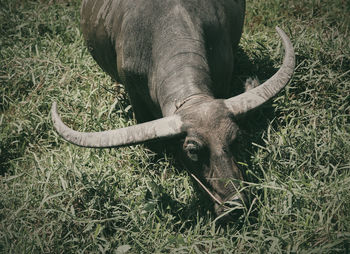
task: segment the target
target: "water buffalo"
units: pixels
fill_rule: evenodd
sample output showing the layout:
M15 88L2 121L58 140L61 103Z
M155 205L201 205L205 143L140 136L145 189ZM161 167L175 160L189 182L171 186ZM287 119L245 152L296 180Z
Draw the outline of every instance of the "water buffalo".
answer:
M256 108L277 94L287 83L293 74L295 63L294 50L289 38L280 28L276 28L282 40L285 50L283 63L278 72L261 85L232 98L227 98L233 67L233 54L241 37L245 11L245 0L83 0L81 11L81 26L88 48L96 62L113 78L126 87L138 124L130 127L100 132L83 133L72 130L63 123L58 115L55 102L52 107L52 118L57 132L66 140L79 146L101 148L127 146L157 140L173 138L179 140L185 164L198 182L207 192L214 201L217 214L221 214L228 203L244 202L245 198L239 183L243 178L241 173L235 162L232 148L238 129L236 118Z

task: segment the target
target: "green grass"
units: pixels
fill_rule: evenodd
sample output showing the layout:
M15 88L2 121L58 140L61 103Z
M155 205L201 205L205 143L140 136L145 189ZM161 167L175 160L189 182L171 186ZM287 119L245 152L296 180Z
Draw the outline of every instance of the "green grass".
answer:
M116 84L100 70L86 50L79 28L79 1L46 1L0 0L0 238L0 253L89 253L93 252L128 253L348 253L350 249L350 19L350 1L336 0L250 1L247 5L246 25L236 63L236 80L242 80L254 74L262 80L267 78L279 67L282 57L282 46L273 28L279 24L290 36L296 49L297 67L292 81L270 104L254 114L252 122L241 123L246 129L239 156L241 169L245 172L252 203L236 221L225 226L218 226L203 193L199 191L187 173L175 167L172 159L165 155L156 156L142 146L103 150L79 148L65 142L53 130L49 112L52 101L57 100L65 122L76 129L88 131L114 128L135 124L122 86Z

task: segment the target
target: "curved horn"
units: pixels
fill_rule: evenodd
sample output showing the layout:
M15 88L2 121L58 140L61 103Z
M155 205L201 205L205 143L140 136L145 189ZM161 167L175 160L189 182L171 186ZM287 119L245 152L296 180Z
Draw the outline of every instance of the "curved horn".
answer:
M53 124L59 135L69 142L82 147L99 148L104 148L125 146L137 144L158 139L175 137L184 133L182 121L179 116L176 115L136 125L119 129L99 132L79 132L70 128L63 123L57 112L57 106L56 102L53 102L51 111Z
M281 28L275 27L278 33L282 40L285 49L285 53L282 66L280 68L272 77L259 86L255 88L237 96L227 99L224 101L227 107L237 116L245 113L261 105L276 95L288 82L292 76L295 66L295 55L294 51L293 46L289 38Z

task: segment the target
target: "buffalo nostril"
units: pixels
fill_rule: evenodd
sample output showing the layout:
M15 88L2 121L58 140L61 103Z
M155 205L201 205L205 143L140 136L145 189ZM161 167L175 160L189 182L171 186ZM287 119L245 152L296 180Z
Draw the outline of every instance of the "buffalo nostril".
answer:
M237 197L235 197L231 200L230 201L226 201L224 205L228 207L229 208L236 209L234 208L239 209L240 209L244 207L244 202L241 198L236 196Z
M247 205L247 199L246 195L242 192L240 192L224 203L229 207L242 207L242 208Z
M227 222L232 221L235 219L239 218L242 214L247 204L247 200L244 194L242 193L238 193L233 197L228 200L222 204L215 204L214 208L217 216L218 217L214 220L221 223L223 222Z

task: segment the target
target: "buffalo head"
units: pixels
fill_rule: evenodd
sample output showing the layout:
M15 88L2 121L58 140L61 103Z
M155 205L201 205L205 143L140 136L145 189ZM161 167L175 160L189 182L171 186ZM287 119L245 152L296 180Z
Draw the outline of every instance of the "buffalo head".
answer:
M57 132L66 140L74 144L85 147L105 148L127 146L154 140L177 138L184 140L182 146L183 160L193 176L215 202L216 213L221 214L229 204L244 203L246 199L241 189L239 182L243 180L242 174L235 162L232 147L237 136L238 128L235 119L256 108L274 96L287 84L293 73L295 64L295 57L293 47L288 37L278 26L277 31L282 39L285 50L285 54L282 66L275 75L259 86L244 93L228 99L216 99L205 94L194 95L179 103L173 115L156 120L120 129L100 132L83 133L72 130L62 122L57 112L55 102L52 107L52 119Z

